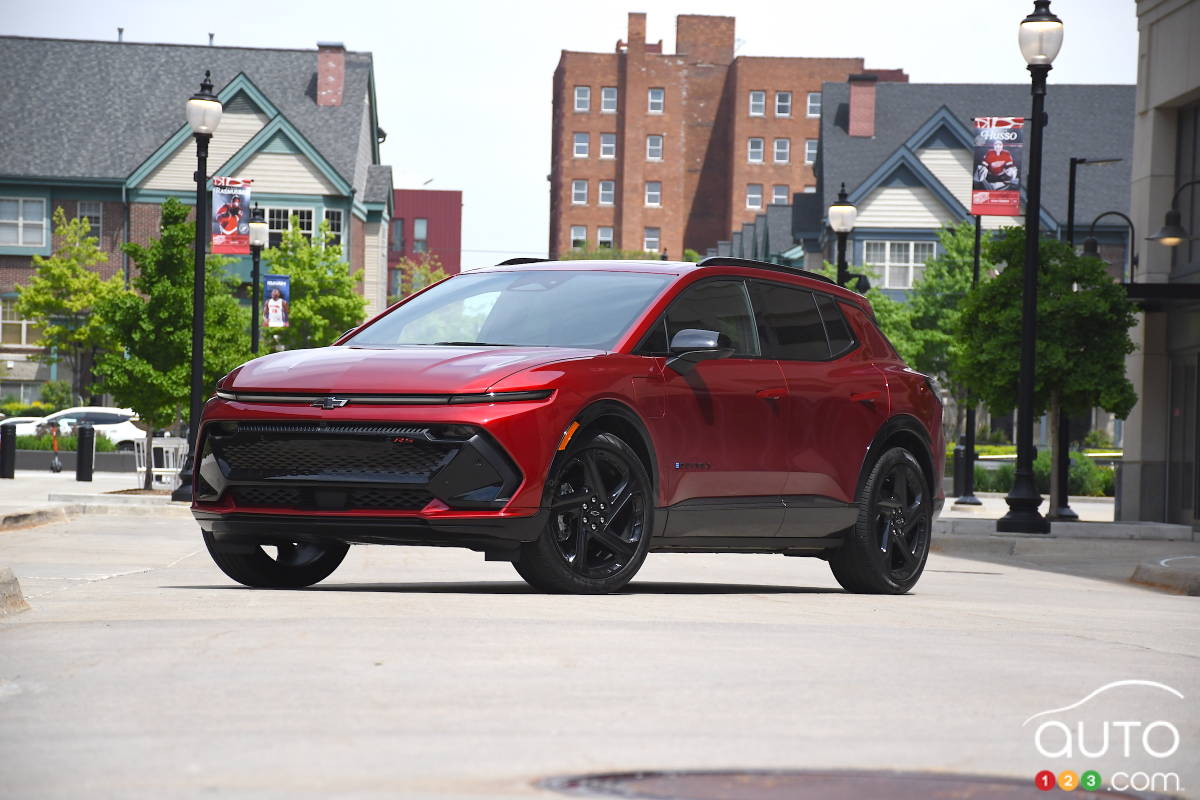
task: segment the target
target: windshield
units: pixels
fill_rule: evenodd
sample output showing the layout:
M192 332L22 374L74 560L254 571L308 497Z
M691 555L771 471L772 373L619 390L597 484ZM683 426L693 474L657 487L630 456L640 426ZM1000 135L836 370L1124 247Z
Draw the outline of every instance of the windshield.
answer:
M402 305L345 343L351 346L435 345L556 346L610 350L633 322L670 282L673 276L623 272L532 270L457 275Z

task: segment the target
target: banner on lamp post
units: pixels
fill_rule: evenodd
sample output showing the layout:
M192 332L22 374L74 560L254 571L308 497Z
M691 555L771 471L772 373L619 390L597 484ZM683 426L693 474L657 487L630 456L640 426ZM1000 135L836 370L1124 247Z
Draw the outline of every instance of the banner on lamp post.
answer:
M974 159L972 169L971 215L1019 216L1021 212L1021 168L1023 157L1023 136L1025 119L1020 117L986 117L975 119Z
M212 213L211 227L212 245L212 253L240 255L249 254L249 211L252 179L243 179L227 177L214 177L211 203Z
M289 327L290 309L290 276L284 275L265 275L264 280L264 295L265 299L261 311L263 327L268 328Z

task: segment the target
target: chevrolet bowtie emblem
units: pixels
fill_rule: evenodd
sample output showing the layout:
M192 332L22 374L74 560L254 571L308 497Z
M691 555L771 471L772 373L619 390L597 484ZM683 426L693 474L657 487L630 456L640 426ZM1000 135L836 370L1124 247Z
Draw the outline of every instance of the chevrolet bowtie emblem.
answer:
M330 410L342 407L346 405L350 402L348 399L332 397L323 397L309 404L312 406L321 408L325 410Z

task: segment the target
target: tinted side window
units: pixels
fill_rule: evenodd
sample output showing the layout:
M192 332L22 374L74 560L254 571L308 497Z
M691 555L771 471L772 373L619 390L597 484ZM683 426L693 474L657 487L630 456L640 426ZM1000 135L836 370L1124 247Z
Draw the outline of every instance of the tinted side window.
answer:
M833 357L841 355L853 347L855 341L848 324L838 306L837 302L827 295L818 294L817 299L825 324Z
M830 350L821 316L812 292L800 288L771 283L755 282L755 301L761 320L771 342L769 355L774 358L783 360L820 361L830 359Z
M117 424L123 422L130 417L121 414L102 412L96 412L88 415L89 421L93 424L102 425Z
M711 280L702 282L686 289L667 311L666 318L668 340L681 330L688 329L712 330L727 335L732 342L737 356L759 356L760 349L744 283L740 281Z

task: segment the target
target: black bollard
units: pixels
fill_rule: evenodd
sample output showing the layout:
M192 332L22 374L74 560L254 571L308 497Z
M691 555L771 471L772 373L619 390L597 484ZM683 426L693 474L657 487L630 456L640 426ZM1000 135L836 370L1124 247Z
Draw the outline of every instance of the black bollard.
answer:
M95 446L95 431L91 424L84 423L76 427L75 432L77 440L76 475L76 480L89 482L93 481Z
M16 429L15 423L8 425L0 425L0 479L13 479L15 475Z
M955 447L953 453L953 481L952 494L956 497L960 497L964 495L966 487L966 471L969 466L966 456L966 449L964 437L960 437L959 443Z

